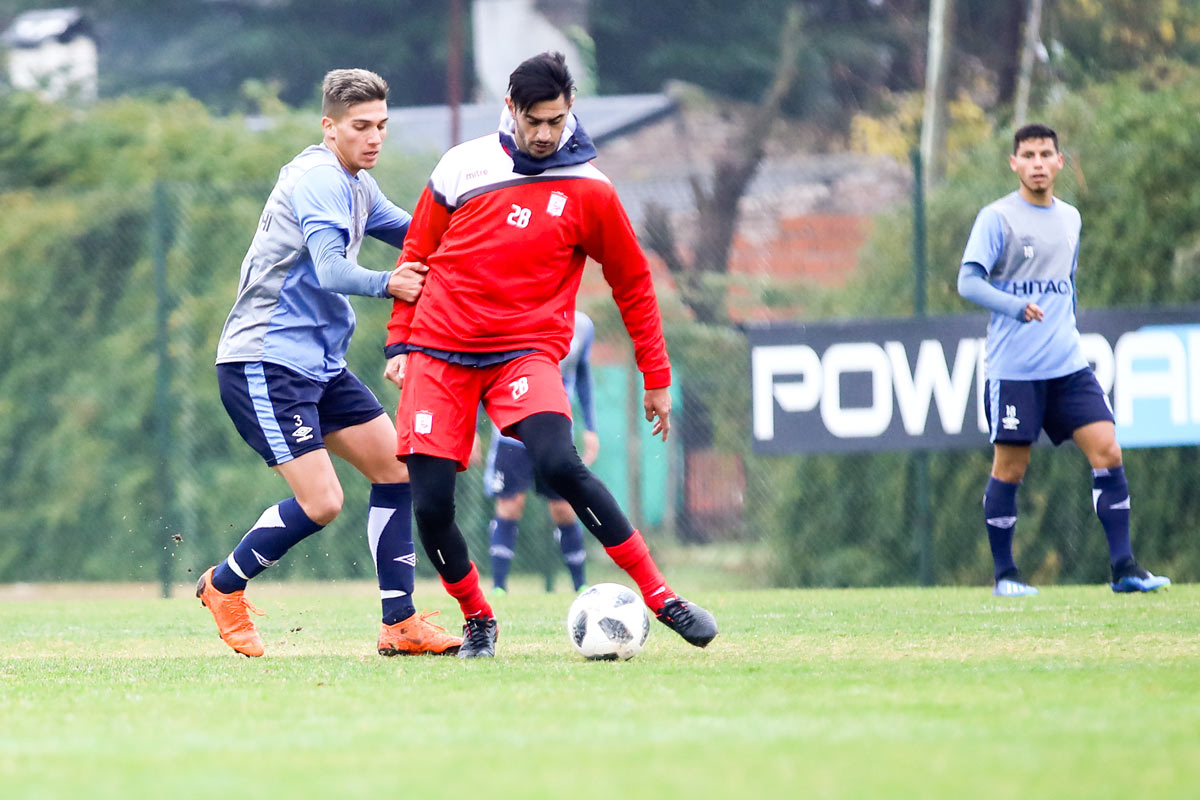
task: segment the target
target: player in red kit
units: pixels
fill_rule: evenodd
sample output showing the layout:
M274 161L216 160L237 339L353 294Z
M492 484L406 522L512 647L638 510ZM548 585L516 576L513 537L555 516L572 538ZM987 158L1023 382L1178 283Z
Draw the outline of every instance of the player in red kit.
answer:
M653 432L666 440L670 425L670 368L650 272L626 213L608 179L590 163L597 153L572 111L574 83L560 53L544 53L524 61L512 74L499 131L452 148L438 163L416 207L401 260L428 265L423 293L416 303L395 302L389 327L387 376L403 389L398 414L398 457L408 463L418 535L449 593L459 601L466 621L459 657L494 656L497 625L454 517L455 472L467 469L480 402L500 430L523 441L540 479L567 502L616 563L631 576L655 616L690 643L703 648L718 634L711 613L677 595L660 573L646 545L602 483L583 464L573 444L569 404L558 365L570 348L577 292L587 256L599 261L633 343L637 365L644 377L644 410Z

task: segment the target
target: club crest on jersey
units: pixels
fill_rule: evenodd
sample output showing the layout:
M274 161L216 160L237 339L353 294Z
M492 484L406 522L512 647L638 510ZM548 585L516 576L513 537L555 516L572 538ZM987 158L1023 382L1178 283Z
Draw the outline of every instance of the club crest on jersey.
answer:
M553 191L549 197L547 208L547 213L553 216L558 217L562 215L568 198L565 194L559 191Z
M414 431L419 434L427 434L431 433L432 427L432 413L427 411L418 411L414 417Z

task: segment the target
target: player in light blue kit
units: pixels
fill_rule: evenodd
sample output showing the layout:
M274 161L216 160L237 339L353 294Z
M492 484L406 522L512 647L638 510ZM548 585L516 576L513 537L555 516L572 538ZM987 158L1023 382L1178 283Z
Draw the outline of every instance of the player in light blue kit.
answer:
M1016 132L1010 166L1020 180L1018 190L986 206L978 215L965 250L958 279L960 295L993 311L987 333L986 413L994 446L994 463L984 498L984 515L995 568L994 595L1033 596L1038 590L1023 581L1013 559L1012 543L1017 514L1017 491L1029 463L1032 445L1044 429L1054 446L1072 438L1088 459L1093 473L1093 503L1108 540L1114 592L1149 592L1170 584L1169 578L1153 575L1138 565L1130 544L1130 497L1110 406L1081 350L1075 315L1075 282L1081 222L1077 209L1053 196L1055 179L1064 163L1055 131L1043 125L1027 125Z
M569 503L535 477L532 462L523 444L517 439L504 436L493 426L484 478L484 489L487 496L496 498L495 515L489 525L489 534L494 593L504 595L527 492L532 485L546 500L564 562L569 570L575 590L579 591L586 585L584 537L579 521ZM599 451L590 356L594 335L594 322L585 314L577 310L569 354L559 363L568 397L574 391L581 407L584 425L582 463L590 468Z
M406 263L389 272L364 269L356 261L365 234L401 249L411 217L385 197L368 171L376 164L387 131L387 85L380 76L363 69L329 71L323 82L323 143L308 147L282 168L242 265L237 297L221 334L216 358L221 399L240 434L288 484L295 496L267 508L225 561L206 571L198 582L197 595L213 615L222 639L243 656L261 656L265 650L248 611L258 611L243 597L247 581L274 565L290 548L330 523L342 509L343 492L327 450L345 459L371 481L368 539L377 570L383 613L377 650L383 655L457 652L462 641L417 613L412 600L415 559L407 468L394 457L396 430L375 395L346 368L345 355L356 321L346 294L414 301L422 287L424 266Z

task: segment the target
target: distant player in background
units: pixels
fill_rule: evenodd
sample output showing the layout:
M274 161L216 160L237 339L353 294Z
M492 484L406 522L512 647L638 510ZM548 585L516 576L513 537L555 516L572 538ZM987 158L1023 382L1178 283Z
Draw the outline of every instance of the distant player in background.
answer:
M243 264L237 297L218 343L217 366L221 399L240 434L288 484L295 495L266 509L226 560L207 570L198 582L197 595L213 615L222 639L240 654L260 657L265 649L248 611L259 613L243 596L248 581L276 563L292 546L328 525L342 509L343 492L327 450L345 459L371 481L368 538L378 575L383 616L377 648L384 655L456 652L462 641L417 613L412 600L415 561L407 469L394 458L395 428L374 394L347 369L344 357L356 322L347 294L414 300L422 287L424 266L403 263L391 272L364 269L355 262L365 234L401 249L411 217L386 198L368 172L376 164L387 131L387 85L379 75L359 69L329 71L323 82L323 143L308 147L281 170Z
M1081 222L1077 209L1054 196L1055 179L1064 164L1055 131L1043 125L1027 125L1016 132L1010 166L1020 182L1017 190L985 207L978 215L964 253L958 278L960 295L993 311L987 335L986 414L994 447L994 464L984 497L984 516L994 563L994 595L1031 596L1038 591L1023 580L1013 560L1012 544L1017 514L1017 491L1029 464L1032 445L1044 429L1054 446L1073 438L1092 466L1094 507L1107 537L1114 592L1148 592L1170 584L1170 579L1150 574L1135 561L1130 542L1130 496L1110 406L1081 350L1075 315L1075 283Z
M498 625L454 517L455 472L467 468L480 403L502 431L524 442L538 476L569 504L614 561L630 575L657 618L694 646L705 647L719 632L712 614L679 596L665 581L644 542L603 484L582 463L574 446L569 404L558 365L570 350L576 295L588 255L599 261L634 347L634 356L645 386L643 407L653 435L669 435L670 367L649 265L612 184L593 164L595 147L573 114L574 83L560 53L544 53L522 62L512 74L498 131L454 147L441 158L419 200L402 258L428 265L427 279L418 303L396 300L389 326L387 376L403 388L397 420L399 457L406 459L412 480L414 512L421 541L449 593L457 599L465 619L461 658L494 656Z
M535 485L537 493L545 498L564 562L570 573L575 591L581 590L586 584L585 562L586 558L582 528L571 506L542 481L535 478L532 461L520 440L505 436L493 425L484 477L485 495L496 498L495 515L489 526L489 537L494 593L506 593L509 569L514 556L519 524L529 488ZM568 354L559 364L567 397L574 391L579 401L584 423L582 464L590 468L599 452L590 358L595 326L586 313L576 310L573 336Z

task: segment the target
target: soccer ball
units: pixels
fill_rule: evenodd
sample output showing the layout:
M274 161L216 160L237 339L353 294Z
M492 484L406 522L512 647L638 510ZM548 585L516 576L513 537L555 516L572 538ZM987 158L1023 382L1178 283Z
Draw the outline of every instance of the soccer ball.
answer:
M649 632L649 619L646 607L636 592L624 586L613 583L600 583L584 591L571 603L566 622L568 635L575 649L586 658L594 660L628 660L641 651Z

